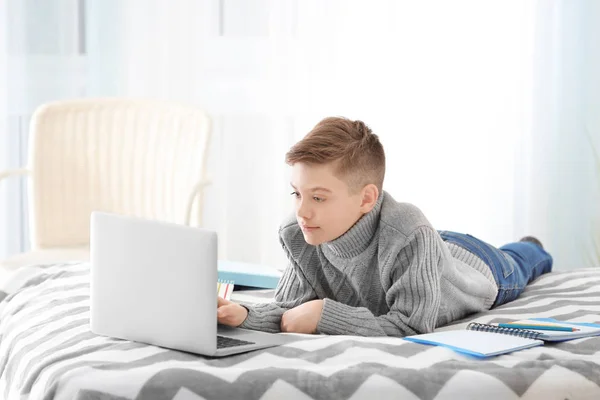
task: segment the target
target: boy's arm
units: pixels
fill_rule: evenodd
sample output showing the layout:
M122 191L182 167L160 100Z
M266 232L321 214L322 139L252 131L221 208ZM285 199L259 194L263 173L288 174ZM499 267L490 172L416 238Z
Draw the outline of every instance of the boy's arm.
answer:
M430 332L435 328L440 305L440 279L443 267L442 251L439 245L439 240L431 227L420 227L397 256L394 265L384 271L393 282L386 294L386 300L391 310L386 314L376 317L367 308L349 306L330 299L325 299L322 314L317 329L318 333L369 336L402 336Z
M281 319L284 312L306 302L317 298L316 294L300 269L293 260L291 260L278 284L275 294L275 301L271 303L257 304L242 304L248 311L248 316L240 326L242 328L257 330L268 332L280 332Z

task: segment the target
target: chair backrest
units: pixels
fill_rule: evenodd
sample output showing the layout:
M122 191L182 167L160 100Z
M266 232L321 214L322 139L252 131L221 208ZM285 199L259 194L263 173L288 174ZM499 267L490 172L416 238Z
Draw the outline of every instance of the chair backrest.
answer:
M89 244L90 213L96 210L172 222L183 223L190 194L196 185L205 178L209 142L211 130L209 117L201 110L172 103L121 99L86 99L47 104L37 109L32 118L29 143L29 166L32 172L29 189L30 236L32 248L77 246ZM200 223L202 208L202 192L199 192L195 222Z

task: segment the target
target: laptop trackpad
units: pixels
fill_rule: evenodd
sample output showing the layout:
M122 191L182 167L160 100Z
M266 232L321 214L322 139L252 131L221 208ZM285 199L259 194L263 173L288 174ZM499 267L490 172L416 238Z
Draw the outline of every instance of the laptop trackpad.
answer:
M218 325L217 335L229 337L241 340L250 341L259 344L267 344L280 345L304 339L305 339L314 335L299 335L277 334L268 333L240 328L235 328L219 324Z
M265 341L272 342L274 337L276 337L279 335L265 333L263 332L239 328L235 328L218 324L217 335L222 336L258 343L265 342Z

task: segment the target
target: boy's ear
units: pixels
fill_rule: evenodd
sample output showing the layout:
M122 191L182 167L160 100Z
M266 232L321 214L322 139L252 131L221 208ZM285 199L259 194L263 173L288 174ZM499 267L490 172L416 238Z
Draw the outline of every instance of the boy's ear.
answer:
M379 191L376 185L372 184L367 184L362 190L362 200L360 209L363 214L368 213L375 205L378 199L379 195Z

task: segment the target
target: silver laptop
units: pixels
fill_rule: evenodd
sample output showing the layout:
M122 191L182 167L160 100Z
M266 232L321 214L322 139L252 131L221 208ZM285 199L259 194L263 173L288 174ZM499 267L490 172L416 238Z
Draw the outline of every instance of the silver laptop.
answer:
M97 334L147 343L164 347L216 357L230 355L283 344L298 339L293 336L272 334L217 325L217 233L209 230L115 215L105 213L93 212L91 218L91 331Z

